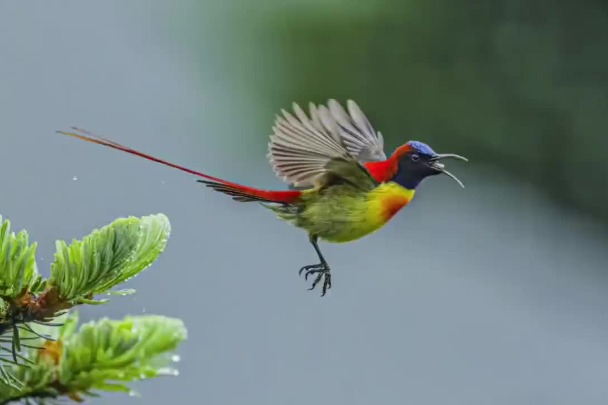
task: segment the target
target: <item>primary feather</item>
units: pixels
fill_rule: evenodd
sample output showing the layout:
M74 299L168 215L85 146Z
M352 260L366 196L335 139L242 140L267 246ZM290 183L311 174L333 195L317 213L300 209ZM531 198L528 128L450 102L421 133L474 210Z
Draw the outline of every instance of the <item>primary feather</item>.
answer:
M270 163L277 176L295 188L302 189L318 185L320 178L328 171L327 165L331 160L338 159L354 160L360 163L386 159L383 149L383 139L381 133L376 133L364 114L354 101L348 100L349 114L337 101L330 99L327 106L309 103L310 117L294 102L293 107L295 117L283 109L282 116L277 116L268 147L269 151L268 155Z
M338 125L339 134L350 154L357 158L361 162L386 160L386 156L384 152L384 143L383 138L380 132L376 132L363 112L357 104L352 100L347 101L348 114L340 104L334 99L328 100L328 106L333 118L335 119Z

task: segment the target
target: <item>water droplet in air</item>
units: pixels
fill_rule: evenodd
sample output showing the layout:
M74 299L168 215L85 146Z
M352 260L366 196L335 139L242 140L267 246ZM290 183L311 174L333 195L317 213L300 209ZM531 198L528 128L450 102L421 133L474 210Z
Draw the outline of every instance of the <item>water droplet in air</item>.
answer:
M74 181L78 180L78 177L77 176L73 176L72 180Z
M180 356L176 354L171 356L171 360L174 362L179 362L180 360Z
M157 372L158 375L171 376L177 376L179 375L179 371L175 369L169 368L160 368Z

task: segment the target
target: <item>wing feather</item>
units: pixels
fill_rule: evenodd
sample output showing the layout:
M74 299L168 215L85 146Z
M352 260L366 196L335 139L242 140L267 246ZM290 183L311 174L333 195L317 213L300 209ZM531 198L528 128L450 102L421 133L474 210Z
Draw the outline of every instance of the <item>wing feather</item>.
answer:
M344 144L351 154L361 162L386 160L386 156L384 152L384 140L381 132L376 132L367 118L355 101L349 99L347 102L348 113L337 101L332 99L328 103L329 108L339 127L339 132Z
M293 114L285 110L281 110L281 115L276 116L268 148L268 158L277 176L295 187L308 187L315 186L329 170L328 166L330 162L339 159L356 163L386 159L383 150L383 139L381 133L376 133L372 126L356 103L350 99L347 103L348 113L336 100L329 100L327 106L309 103L309 116L298 104L293 103Z
M354 160L350 155L337 133L331 131L332 126L336 126L326 108L322 106L318 108L310 103L310 118L305 113L295 102L293 108L295 116L284 110L276 118L269 144L269 160L277 176L296 187L314 186L316 181L320 179L327 171L326 167L329 161L338 158Z

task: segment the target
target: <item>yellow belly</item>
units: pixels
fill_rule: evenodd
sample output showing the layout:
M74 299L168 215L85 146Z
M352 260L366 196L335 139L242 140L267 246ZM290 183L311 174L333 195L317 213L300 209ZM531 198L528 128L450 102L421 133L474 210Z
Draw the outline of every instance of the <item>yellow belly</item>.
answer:
M297 226L302 228L328 242L341 243L354 241L378 230L385 224L414 197L415 191L407 189L393 182L383 183L369 192L356 191L337 188L328 193L316 196L311 193L309 199L302 210L292 222Z

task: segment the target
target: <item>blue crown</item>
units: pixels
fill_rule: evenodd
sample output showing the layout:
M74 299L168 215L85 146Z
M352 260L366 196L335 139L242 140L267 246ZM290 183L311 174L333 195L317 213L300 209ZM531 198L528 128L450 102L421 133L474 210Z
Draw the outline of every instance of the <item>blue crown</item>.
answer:
M406 143L408 145L419 152L419 153L432 156L437 154L436 153L431 147L426 144L422 142L416 141L410 141Z

